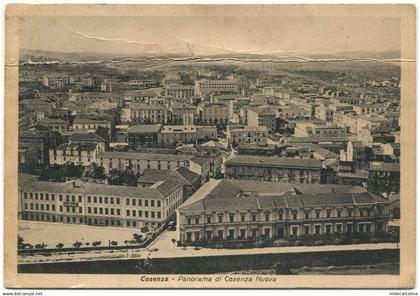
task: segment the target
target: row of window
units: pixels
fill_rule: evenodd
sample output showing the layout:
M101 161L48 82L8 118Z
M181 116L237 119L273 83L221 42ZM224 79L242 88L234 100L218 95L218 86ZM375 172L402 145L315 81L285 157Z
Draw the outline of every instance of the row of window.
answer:
M122 215L120 209L108 208L87 207L87 213L92 214L109 215L114 216L114 215L118 216ZM53 213L56 209L55 205L46 204L28 203L24 203L24 209L27 210L53 211ZM83 213L83 207L61 206L59 208L59 212L76 213ZM127 216L142 217L149 218L149 211L131 210L127 209L126 212ZM150 211L150 218L161 218L161 212Z
M130 204L130 199L126 199L126 205L139 206L143 206L143 200L141 199L137 199L133 198L132 200L131 198L131 202ZM161 207L161 201L159 200L158 199L155 203L155 200L150 200L150 207ZM149 207L149 200L144 200L144 205L145 207Z
M229 229L226 231L221 229L214 232L213 230L209 230L205 231L205 239L209 240L215 237L222 239L224 238L229 239L237 239L256 238L258 234L258 229L250 229L250 231L247 235L247 229L240 229L238 234L235 229ZM323 229L321 225L315 225L315 227L311 230L310 226L305 225L301 234L306 235L311 235L332 234L333 229L333 225L327 223ZM344 229L348 233L354 232L353 224L346 224L344 228L342 224L336 224L335 231L337 233L342 233ZM359 233L368 233L372 231L371 224L359 224L357 229ZM192 241L192 238L197 241L200 239L200 232L186 232L187 241ZM290 236L299 236L299 226L292 226L290 230ZM271 228L264 228L262 234L267 237L271 237ZM279 229L279 231L277 234L278 237L284 237L284 229Z
M143 213L145 218L149 218L149 211L145 211L137 210L139 211L126 209L126 216L139 217L143 217ZM150 218L161 218L161 212L158 212L150 211Z
M330 209L325 210L325 215L321 216L321 210L315 210L315 216L311 215L311 211L304 211L304 219L309 219L332 218L332 210ZM235 218L235 214L231 213L228 220L224 222L224 215L222 214L217 215L217 223L230 222L246 222L247 214L243 213L239 214L239 220ZM354 212L353 209L345 209L345 217L343 209L336 209L336 218L347 217L352 217ZM372 214L372 209L359 209L359 217L370 217ZM200 220L199 217L187 217L187 225L194 224L200 224ZM251 213L251 221L254 222L261 221L261 219L258 219L258 213ZM292 211L291 216L291 220L298 220L298 211ZM263 217L263 221L270 221L271 213L265 213ZM284 220L284 212L279 210L278 215L278 220ZM206 223L213 223L213 216L206 216ZM378 213L381 214L382 210L380 207Z
M149 200L144 200L144 204L142 199L132 198L133 199L126 198L126 205L138 206L153 207L161 207L161 200ZM90 195L86 197L88 203L113 204L120 205L120 198L97 196L90 196ZM31 193L24 192L24 199L44 200L49 201L55 201L55 194L41 193L35 193L29 192ZM60 201L71 202L77 202L81 203L83 199L83 196L66 195L64 199L63 195L59 194L58 196ZM176 196L179 197L180 193L177 193Z
M58 222L80 224L85 224L99 226L121 226L121 220L117 219L116 220L112 219L96 219L80 217L58 216L46 214L32 213L23 213L23 219L26 220L38 221L53 222ZM126 221L126 227L136 227L141 225L136 221ZM161 227L161 223L157 223L157 227ZM153 228L155 223L150 223ZM145 225L147 228L149 223L145 223Z

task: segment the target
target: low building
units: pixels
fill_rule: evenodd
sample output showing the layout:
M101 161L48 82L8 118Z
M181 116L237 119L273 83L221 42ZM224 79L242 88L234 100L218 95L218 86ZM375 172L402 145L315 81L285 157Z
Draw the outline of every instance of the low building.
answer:
M25 220L101 226L126 227L137 228L145 227L158 228L174 214L177 207L182 203L183 197L182 185L169 181L161 181L147 188L131 186L117 186L93 183L87 183L76 180L64 183L39 181L20 175L19 184L18 218Z
M228 129L227 136L228 145L236 147L236 146L244 144L251 144L266 145L268 137L268 130L266 126L239 126Z
M300 192L291 186L274 186L266 182L233 182L229 180L213 180L202 187L189 199L177 209L177 238L181 244L223 242L233 242L284 239L301 239L350 237L354 235L365 236L373 236L387 231L389 222L392 217L389 201L368 192L339 192L334 190L340 186L331 186L328 193L318 191L318 185L308 185L305 192ZM352 188L347 185L343 188Z
M299 159L291 158L269 157L247 156L238 156L225 161L225 177L228 179L251 180L255 180L277 182L302 183L321 183L322 171L321 161L313 159Z
M192 118L192 123L193 125L197 116L197 107L186 103L172 103L170 109L169 108L171 115L171 120L172 124L186 124L183 122L187 119Z

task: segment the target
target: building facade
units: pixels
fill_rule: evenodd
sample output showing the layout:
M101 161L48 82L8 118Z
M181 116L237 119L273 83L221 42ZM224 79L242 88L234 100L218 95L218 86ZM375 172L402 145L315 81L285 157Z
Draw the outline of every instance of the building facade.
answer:
M183 166L189 168L190 160L194 157L193 155L177 154L155 153L120 152L104 152L97 155L97 164L103 166L106 174L108 174L110 170L115 169L123 171L129 168L132 169L135 174L139 173L143 173L144 170L149 169L169 170L178 168Z
M290 158L270 157L248 156L237 156L225 162L225 177L228 179L249 180L253 180L277 182L302 183L321 183L322 179L322 166L320 160L310 159L300 159Z
M38 181L20 175L19 190L18 218L24 220L79 224L98 226L128 227L137 228L145 227L150 228L159 227L175 213L175 209L182 203L183 198L182 185L170 181L158 182L147 188L128 186L124 187L111 185L91 183L85 183L77 180L65 183Z

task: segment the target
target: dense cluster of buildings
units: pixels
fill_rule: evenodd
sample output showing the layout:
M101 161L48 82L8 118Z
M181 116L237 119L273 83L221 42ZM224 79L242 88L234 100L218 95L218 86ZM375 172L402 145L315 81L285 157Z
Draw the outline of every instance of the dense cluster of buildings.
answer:
M400 178L400 110L398 77L389 77L390 84L372 80L366 83L325 78L323 82L298 75L286 76L243 71L211 70L205 68L186 71L141 72L138 77L118 78L102 74L66 75L59 73L21 73L19 109L19 219L116 227L160 227L176 216L178 240L183 243L290 238L361 233L371 236L388 230L394 200L399 198ZM65 175L73 165L81 169L82 176ZM64 180L51 180L51 170L60 170ZM135 180L128 185L117 183L122 175ZM28 89L34 93L28 98Z

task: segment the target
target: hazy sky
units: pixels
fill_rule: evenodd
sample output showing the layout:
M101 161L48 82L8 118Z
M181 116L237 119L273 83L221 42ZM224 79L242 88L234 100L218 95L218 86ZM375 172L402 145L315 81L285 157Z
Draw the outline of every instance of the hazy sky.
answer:
M151 53L176 53L213 54L229 52L252 53L333 53L353 51L379 51L398 50L400 46L400 24L398 18L300 18L248 17L244 18L220 17L81 17L57 17L45 16L39 17L27 16L21 19L21 48L62 52L84 52L134 54Z

